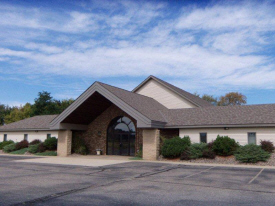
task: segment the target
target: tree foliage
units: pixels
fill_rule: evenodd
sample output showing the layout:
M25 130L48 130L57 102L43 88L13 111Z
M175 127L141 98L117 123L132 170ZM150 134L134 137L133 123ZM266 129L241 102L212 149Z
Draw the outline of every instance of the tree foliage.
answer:
M7 105L0 104L0 125L8 124L17 121L34 116L39 115L44 115L59 114L65 110L68 106L74 102L74 100L72 99L57 100L52 97L50 93L46 91L43 91L38 93L38 97L34 99L34 104L27 103L23 106L15 107L17 106L11 107Z
M225 96L221 96L218 102L218 106L222 106L237 105L243 105L247 103L247 99L246 96L240 93L236 92L229 92L231 93L227 93Z
M225 96L220 96L219 99L216 97L215 97L212 95L205 94L201 96L197 93L194 93L194 95L199 97L209 102L213 105L218 106L222 106L239 105L245 105L247 102L247 97L244 95L238 92L230 92L224 95Z
M216 106L218 102L217 98L216 98L212 95L210 95L204 94L201 98L211 103L211 104Z

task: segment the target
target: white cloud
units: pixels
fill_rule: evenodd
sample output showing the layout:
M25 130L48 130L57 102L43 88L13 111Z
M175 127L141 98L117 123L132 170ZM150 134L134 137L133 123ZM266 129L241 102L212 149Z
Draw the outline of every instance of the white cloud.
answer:
M34 73L38 75L64 75L78 77L92 76L94 78L127 76L131 77L146 76L151 74L163 77L175 78L174 82L186 82L180 84L194 91L204 89L208 87L221 89L238 87L257 88L275 88L274 80L275 64L271 55L264 52L266 47L274 44L275 13L268 3L261 4L246 2L238 4L226 4L210 5L203 8L183 6L182 13L176 15L169 11L169 5L154 3L140 3L133 1L110 2L108 6L93 0L92 4L83 4L84 10L60 12L33 8L26 8L3 5L0 9L1 16L0 23L0 29L7 31L0 34L5 41L0 43L0 61L8 63L14 67L8 72L27 76Z

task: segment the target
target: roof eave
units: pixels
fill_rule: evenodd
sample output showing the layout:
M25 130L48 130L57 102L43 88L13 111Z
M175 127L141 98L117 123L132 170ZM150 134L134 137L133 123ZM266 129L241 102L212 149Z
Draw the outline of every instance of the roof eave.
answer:
M275 124L273 123L269 123L271 124L224 124L214 125L216 124L210 125L186 125L188 126L182 125L166 125L165 128L174 128L185 129L202 128L244 128L249 127L253 128L258 127L275 127Z

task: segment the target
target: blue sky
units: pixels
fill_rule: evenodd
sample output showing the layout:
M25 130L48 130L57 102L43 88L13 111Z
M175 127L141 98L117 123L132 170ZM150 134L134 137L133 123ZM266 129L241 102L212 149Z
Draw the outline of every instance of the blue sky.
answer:
M0 103L18 105L28 102L32 103L38 92L44 90L50 92L55 99L76 98L95 81L100 81L130 90L151 74L163 79L192 93L211 94L218 96L231 91L241 92L247 96L249 104L275 103L275 6L274 1L106 1L25 1L1 0L0 5Z

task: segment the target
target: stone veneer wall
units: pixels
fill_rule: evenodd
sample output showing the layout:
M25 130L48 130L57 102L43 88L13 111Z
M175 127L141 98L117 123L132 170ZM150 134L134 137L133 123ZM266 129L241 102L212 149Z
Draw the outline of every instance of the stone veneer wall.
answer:
M135 150L137 154L137 152L142 144L143 139L142 136L142 129L137 129L136 125L137 123L135 119L134 119L115 105L112 105L107 109L92 122L88 125L88 129L85 131L73 131L73 138L80 137L78 138L83 138L90 151L90 154L96 154L96 149L101 149L103 154L106 155L107 143L107 129L111 120L119 116L125 116L131 119L133 123L134 123L136 128Z

